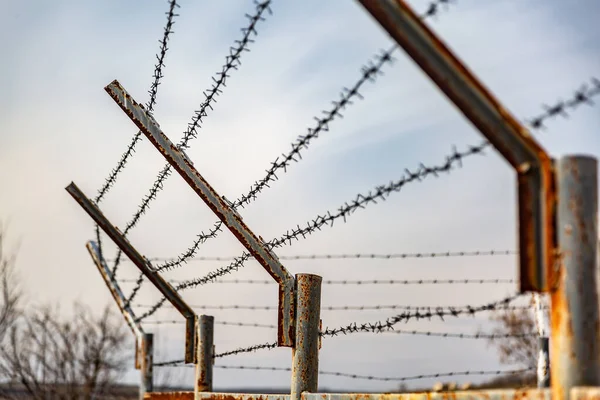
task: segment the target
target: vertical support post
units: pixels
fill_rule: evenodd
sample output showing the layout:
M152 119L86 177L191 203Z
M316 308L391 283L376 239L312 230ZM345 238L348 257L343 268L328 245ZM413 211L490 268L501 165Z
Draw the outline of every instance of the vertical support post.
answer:
M153 334L149 333L144 333L142 337L142 355L141 372L140 395L140 400L143 400L146 393L153 391Z
M591 156L565 156L558 161L556 170L558 193L557 230L559 247L558 257L554 266L555 284L551 291L551 368L552 372L551 385L552 399L561 400L569 399L571 389L576 386L600 386L600 329L597 281L598 201L598 161Z
M201 315L196 319L197 323L196 328L196 336L198 339L198 343L196 344L197 360L196 368L195 391L196 394L203 392L212 392L213 370L213 353L214 320L214 316Z
M300 400L302 392L318 392L318 358L320 338L320 316L321 288L322 278L316 275L308 274L296 274L296 308L295 341L292 351L292 367L291 400Z

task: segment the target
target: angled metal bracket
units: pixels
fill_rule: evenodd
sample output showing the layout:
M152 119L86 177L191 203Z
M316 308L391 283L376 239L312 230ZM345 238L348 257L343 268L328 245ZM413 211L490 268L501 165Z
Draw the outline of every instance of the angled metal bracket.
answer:
M358 0L362 5L460 110L504 157L517 172L519 213L520 291L548 291L554 284L553 265L557 243L555 232L556 194L554 171L551 158L529 133L500 103L467 68L423 22L403 0Z
M92 201L84 195L80 189L73 182L65 189L100 227L117 245L131 260L140 270L154 285L161 293L180 313L186 320L185 363L196 363L196 334L195 330L196 320L196 316L192 308L188 306L171 285L162 278L159 274L154 272L150 262L136 250L122 233L114 226L109 221Z
M85 245L93 261L102 277L121 313L124 317L127 324L133 333L136 339L136 347L135 368L140 369L142 364L143 352L142 350L143 346L144 331L142 326L136 319L135 313L127 303L126 298L117 282L114 278L108 266L102 256L96 243L91 240Z
M295 281L294 277L286 270L272 250L248 228L240 216L208 183L193 166L187 156L172 143L162 131L154 119L146 111L143 106L135 101L116 80L104 88L108 93L136 125L205 203L219 218L279 285L279 303L278 346L292 347L294 343L295 327L295 297L294 293Z

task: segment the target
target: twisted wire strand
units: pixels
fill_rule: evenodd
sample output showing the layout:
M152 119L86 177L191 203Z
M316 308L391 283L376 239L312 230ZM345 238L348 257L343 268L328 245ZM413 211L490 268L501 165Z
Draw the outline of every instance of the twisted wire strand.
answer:
M421 306L393 305L386 304L388 305L381 305L331 306L322 306L320 311L362 311L385 310L427 310L436 309L439 307L431 306ZM235 310L258 311L269 311L278 310L277 306L263 305L249 305L245 304L241 305L191 305L192 308L203 310ZM496 308L495 310L510 311L531 310L531 306L514 306L504 305ZM156 305L136 304L135 307L140 308L152 308ZM171 309L174 308L170 304L164 307ZM460 306L459 308L468 309L468 306ZM450 308L456 308L454 307L444 306Z
M169 0L169 10L167 13L167 21L164 29L163 38L159 40L160 46L159 54L156 54L157 62L155 65L154 72L152 76L154 79L148 92L150 96L145 108L149 113L153 112L161 79L164 77L163 70L165 66L164 62L168 48L168 42L171 34L173 33L172 28L174 24L174 18L180 15L174 12L176 7L179 8L176 0ZM127 162L130 157L135 151L135 146L141 139L141 133L139 130L133 137L127 149L122 155L116 167L112 170L99 191L94 201L98 204L103 198L114 184L119 173L124 169Z
M463 158L477 154L481 154L483 150L490 143L484 142L478 146L472 146L464 151L460 152L455 149L446 159L444 163L436 166L426 166L422 164L414 172L406 169L403 177L397 181L393 181L386 185L381 185L365 194L358 194L354 200L345 203L334 213L329 211L307 222L303 228L298 225L294 228L285 232L281 237L274 239L266 244L271 249L291 244L293 240L298 240L320 230L325 226L332 227L335 220L340 219L344 222L352 214L359 209L363 209L370 204L377 204L377 200L384 200L394 192L398 192L407 184L420 181L430 176L437 176L442 172L450 172L454 165L461 166ZM179 291L212 282L217 278L242 268L247 260L251 258L250 253L245 252L227 266L213 271L202 277L185 281L175 287Z
M321 306L321 311L361 311L384 310L428 311L435 310L452 310L464 313L471 311L471 306L467 305L461 306L417 306L403 305L386 304L382 305L353 305L331 306ZM190 306L193 308L203 310L236 310L259 311L269 311L278 310L278 306L268 305L253 305L243 304L239 305L235 304L231 305L215 305L199 304ZM489 311L502 310L507 311L526 310L530 310L531 306L512 306L508 304L502 304L492 309L482 311ZM141 308L151 308L155 305L137 304L134 307ZM174 307L168 304L169 309Z
M367 253L345 254L314 254L278 256L282 260L322 260L345 259L399 259L422 258L470 257L475 256L498 256L519 255L518 251L512 250L476 250L474 251L457 251L435 252L392 253ZM233 256L197 256L188 259L187 261L203 262L204 261L231 261L236 258ZM176 261L172 258L158 257L148 258L150 262L161 262Z
M591 76L589 83L583 83L578 91L577 89L571 98L565 101L559 100L551 106L543 105L544 112L541 114L526 121L533 129L546 129L545 123L549 120L559 117L568 118L569 116L569 111L573 111L583 105L595 105L593 98L596 96L600 95L600 79Z
M402 377L386 377L371 375L365 375L350 373L318 370L319 375L325 375L349 378L359 380L382 381L392 381L401 382L425 379L460 376L505 375L516 375L532 371L532 368L526 368L524 369L502 370L469 370L465 371L428 374L424 374ZM261 366L229 365L215 365L214 368L229 370L273 371L286 372L291 372L293 368L287 367ZM194 365L190 365L168 362L153 364L157 367L174 366L195 367Z
M159 40L160 46L159 52L156 56L157 60L152 77L154 78L149 91L150 98L146 104L146 109L151 115L154 110L160 82L164 76L163 72L165 58L168 50L168 43L170 36L173 32L174 18L180 15L175 13L175 9L180 7L175 0L170 0L167 15L167 21L164 29L163 38ZM126 150L121 156L116 166L111 171L109 175L95 197L94 202L99 205L103 198L114 185L120 172L125 168L128 160L135 151L135 146L141 139L141 131L138 131L132 138ZM96 223L95 228L95 234L98 245L100 256L103 257L101 233L98 225Z
M252 15L245 14L249 21L248 26L241 29L243 36L241 40L236 40L235 45L229 48L230 54L226 56L225 64L222 67L221 71L216 73L217 77L212 78L213 82L211 88L203 93L205 100L200 106L199 110L195 111L194 115L177 147L179 149L184 149L189 148L189 142L197 137L198 133L198 128L200 128L204 117L208 116L208 111L213 109L212 103L216 103L216 97L222 93L222 87L225 87L227 78L230 77L229 73L233 70L237 70L241 63L240 59L243 53L249 51L248 45L254 42L250 37L253 33L256 37L258 33L256 29L258 22L264 20L263 14L266 12L272 13L270 6L271 0L267 0L261 2L255 1L255 13ZM172 174L172 168L170 164L166 163L162 170L159 172L155 181L147 194L142 200L137 210L123 231L123 235L127 235L131 229L133 229L147 210L151 202L156 198L158 194L163 188L163 183ZM115 275L122 256L122 252L119 248L113 268L113 275Z
M361 68L361 78L350 88L343 87L339 101L332 101L333 106L331 109L322 111L323 117L315 116L316 124L313 128L308 128L307 134L298 136L295 142L291 143L291 150L277 158L272 162L264 177L253 184L248 193L242 195L231 204L234 211L240 207L244 207L254 201L264 188L268 188L270 183L278 180L277 174L281 169L284 174L292 162L298 162L301 158L301 151L307 149L312 139L318 138L319 134L329 130L329 124L338 118L343 118L341 111L345 110L347 106L351 105L354 98L364 99L359 91L366 82L374 83L379 75L383 74L382 70L383 66L394 61L392 53L399 48L396 43L390 49L381 51L374 58ZM222 228L222 221L217 221L208 233L202 231L191 246L174 260L169 261L158 267L158 271L168 270L182 265L195 255L200 245L204 243L209 239L214 238ZM439 13L441 4L447 4L446 0L431 1L427 11L423 14L422 18L432 17Z
M241 322L219 321L214 321L215 326L216 325L232 326L243 327L266 328L273 329L277 329L277 326L272 324L249 323ZM187 322L183 320L155 320L151 321L145 321L144 324L165 325L173 325L184 324Z
M425 312L416 311L404 313L387 318L384 322L379 321L375 322L369 322L360 324L355 322L344 326L332 329L328 328L324 330L320 331L320 337L333 337L342 334L346 335L348 334L361 332L366 333L378 333L394 331L394 326L400 322L407 322L410 320L420 320L425 319L430 320L435 317L440 318L443 322L445 317L458 317L462 315L468 315L473 316L478 313L496 310L502 306L506 306L523 295L517 294L505 298L501 300L492 302L477 307L467 306L463 309L458 309L454 307L438 308L432 311L430 308ZM269 343L257 344L247 347L243 347L221 353L215 354L213 358L219 358L266 349L270 350L277 347L277 342ZM165 366L183 363L183 360L173 360L157 364L157 366Z
M321 332L321 337L334 336L341 334L345 335L360 332L378 333L393 330L394 326L400 322L407 322L410 320L414 320L438 318L444 321L444 317L457 317L463 315L468 315L473 316L478 313L497 310L502 306L506 306L523 295L516 294L494 302L479 306L466 306L462 308L449 307L427 308L425 312L418 311L406 311L400 314L388 318L384 321L368 322L359 324L355 322L347 325L332 329L327 328Z
M366 280L323 280L321 284L330 285L427 285L478 284L502 284L515 283L515 279L499 279L427 279L405 280L386 279ZM218 280L213 283L217 284L247 284L270 285L276 284L274 280L233 279L231 280ZM138 281L135 279L121 279L120 282L129 283ZM177 280L173 279L168 282L175 284L183 282L182 280Z
M305 237L316 230L320 230L322 226L328 224L332 227L334 219L341 218L345 221L346 217L357 209L362 208L371 202L375 203L375 198L381 197L383 199L394 191L398 191L408 183L418 181L430 175L437 176L438 172L449 172L453 164L462 165L462 159L468 156L476 154L482 154L484 149L492 144L485 140L479 144L469 147L467 151L457 152L455 148L452 154L446 157L446 163L435 167L428 167L421 165L414 173L406 169L406 174L399 182L393 182L386 186L380 186L376 188L375 193L370 192L367 196L359 194L354 201L341 207L335 217L329 211L325 216L320 216L308 223L304 229L299 227L268 243L271 248L279 247L287 242L291 244L292 239L298 240L300 236ZM564 102L560 101L551 107L547 107L546 112L529 122L533 129L540 129L544 127L543 122L559 115L567 115L568 110L574 110L584 104L594 105L592 98L600 93L600 80L591 77L592 89L585 82L580 89L576 91L571 99ZM238 270L252 256L246 252L235 258L231 264L211 272L203 277L181 283L177 288L180 290L205 284L211 282L224 275ZM142 317L142 319L153 314L165 303L166 299L162 299ZM170 264L168 268L163 265L163 269L168 269L181 264Z
M437 332L431 331L409 330L395 330L386 332L401 335L423 336L449 338L468 339L479 339L488 340L512 338L536 337L539 335L535 332L531 333L513 334L498 334L476 333ZM271 324L245 323L237 322L215 321L215 324L230 326L249 327L277 329L277 325ZM185 324L185 321L181 320L159 320L155 321L146 321L145 324L170 325L176 325Z

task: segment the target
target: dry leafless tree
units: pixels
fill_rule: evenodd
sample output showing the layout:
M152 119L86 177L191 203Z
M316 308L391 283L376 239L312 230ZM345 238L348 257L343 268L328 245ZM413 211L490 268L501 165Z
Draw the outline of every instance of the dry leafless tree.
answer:
M119 320L107 307L99 317L95 317L86 307L76 304L73 318L67 321L61 318L57 309L48 307L23 314L7 334L0 350L0 371L9 379L10 387L5 386L5 392L14 398L55 399L73 400L103 398L114 398L114 385L126 370L131 357L127 349L131 348L127 334Z
M0 315L0 343L5 334L15 322L20 312L19 308L22 296L19 288L18 281L15 271L16 252L11 253L6 248L6 233L2 224L0 223Z

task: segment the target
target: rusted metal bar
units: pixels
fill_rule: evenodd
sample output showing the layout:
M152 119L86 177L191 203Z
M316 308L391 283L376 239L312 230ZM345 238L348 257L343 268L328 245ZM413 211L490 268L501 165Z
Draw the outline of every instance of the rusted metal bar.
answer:
M136 339L135 364L136 369L141 369L141 381L139 393L141 400L147 392L152 392L153 388L153 375L152 359L153 355L152 340L152 334L145 333L142 326L136 319L135 313L127 302L125 296L102 256L96 243L91 241L85 245L93 261L101 275L121 313L124 317L127 324L132 331Z
M220 219L252 255L264 268L279 285L279 307L278 346L292 347L294 343L294 278L281 263L273 251L264 243L262 239L256 236L243 221L241 217L208 183L193 166L187 156L172 143L162 131L154 119L145 110L142 105L136 102L116 80L104 88L107 92L145 135L150 141L177 171L195 192Z
M296 326L295 345L292 351L292 367L291 400L300 400L302 392L318 392L319 353L320 343L320 313L321 289L322 277L311 274L296 274Z
M214 333L214 316L200 315L197 320L197 336L198 340L197 349L197 358L195 384L195 393L197 394L203 392L212 392L214 353L213 337Z
M546 389L496 389L492 390L478 390L443 392L430 392L399 394L397 393L365 393L319 394L306 393L302 395L302 400L451 400L522 400L526 399L537 400L551 400L550 390ZM207 397L202 400L209 400Z
M140 270L181 314L186 320L185 363L195 363L195 315L191 307L190 308L169 283L164 280L159 274L154 272L151 263L135 249L123 234L114 226L110 222L93 202L72 182L66 188L67 191L100 227L117 245L131 260Z
M132 308L127 304L125 296L117 282L112 275L110 270L104 259L103 259L96 243L92 241L90 241L85 245L93 261L101 275L112 296L127 324L136 338L136 369L141 368L141 349L144 333L143 327L136 320L135 314Z
M509 113L491 93L423 22L403 0L359 0L364 7L460 110L467 118L495 147L517 172L518 182L519 215L520 291L548 291L552 277L548 273L552 264L556 246L553 221L555 202L555 191L551 159L525 128Z
M142 349L141 377L140 394L140 399L144 399L145 393L153 391L153 334L149 333L143 334L141 350Z
M567 400L572 388L576 386L600 386L600 325L597 284L598 199L598 164L595 158L584 156L565 156L557 162L558 203L557 228L559 247L559 255L555 264L558 285L551 290L551 382L552 398L556 400Z
M600 399L600 387L576 387L571 390L571 395L570 400L596 400Z

